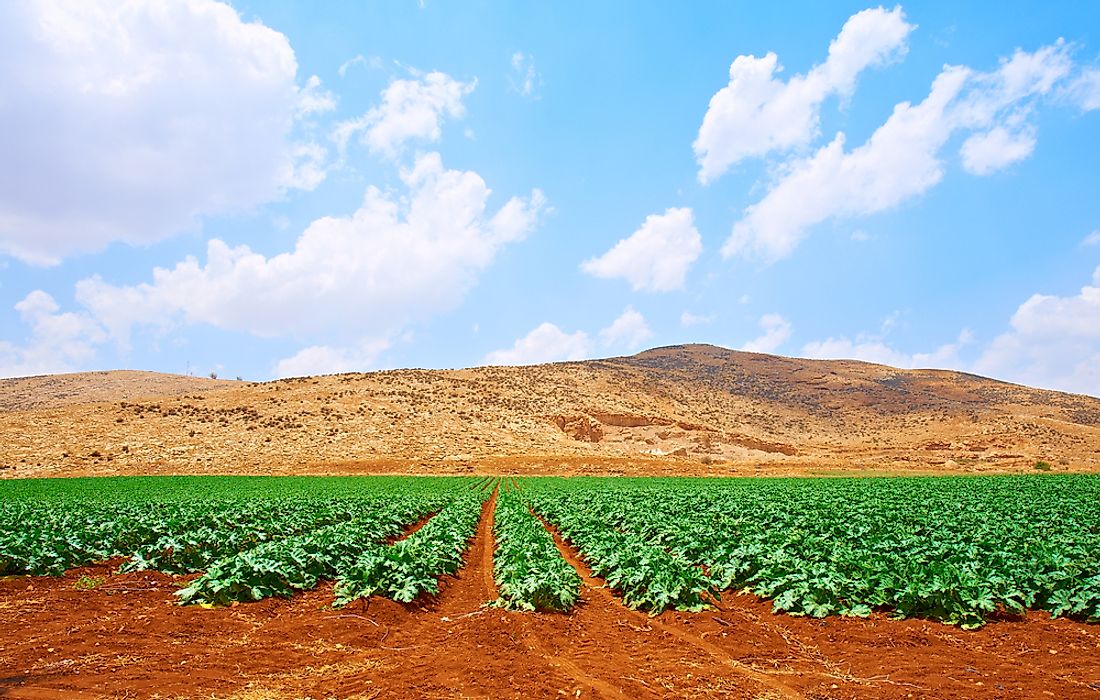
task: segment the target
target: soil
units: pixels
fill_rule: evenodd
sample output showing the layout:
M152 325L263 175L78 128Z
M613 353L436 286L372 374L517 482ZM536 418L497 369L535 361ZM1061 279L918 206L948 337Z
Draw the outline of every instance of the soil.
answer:
M176 605L173 593L191 579L153 572L117 573L118 561L71 570L63 578L9 577L0 580L0 697L11 698L383 698L658 698L1100 698L1100 627L1031 613L1017 618L1004 617L971 632L923 620L896 621L878 613L868 619L831 618L818 620L771 614L770 605L748 594L722 596L713 610L700 613L666 612L654 618L625 608L557 534L557 545L584 579L580 605L569 615L509 612L485 605L496 598L492 572L494 494L487 502L464 565L456 576L444 576L438 595L407 606L376 597L334 610L330 584L288 600L276 599L216 609Z

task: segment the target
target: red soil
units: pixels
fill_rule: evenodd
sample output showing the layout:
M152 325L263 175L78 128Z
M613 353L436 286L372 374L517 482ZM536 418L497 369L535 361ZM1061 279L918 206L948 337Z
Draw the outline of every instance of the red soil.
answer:
M1100 698L1100 626L1050 619L1041 613L996 621L973 633L921 620L895 621L885 618L816 620L771 614L769 604L747 595L726 595L715 610L702 613L666 613L654 618L624 608L559 538L558 543L585 580L581 603L570 615L513 613L482 605L496 597L492 576L492 497L488 502L463 568L456 577L444 577L438 596L407 606L376 598L340 609L331 608L331 585L287 600L271 600L219 609L176 606L172 593L188 579L149 572L118 574L107 564L74 570L61 578L7 577L0 581L0 696L14 698L148 697L265 697L414 698L426 697L1021 698ZM79 590L75 584L83 577L103 579L93 590Z

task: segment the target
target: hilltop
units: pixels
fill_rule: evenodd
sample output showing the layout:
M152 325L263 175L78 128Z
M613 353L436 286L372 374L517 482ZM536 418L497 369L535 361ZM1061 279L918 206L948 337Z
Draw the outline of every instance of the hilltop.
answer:
M225 382L151 373L102 372L0 381L0 474L7 476L55 476L151 473L458 473L481 472L628 474L815 473L825 471L962 472L1031 471L1040 459L1056 470L1100 471L1100 399L1025 387L967 374L938 370L903 370L863 362L806 360L735 351L706 344L657 348L633 356L522 367L485 367L457 370L399 370L290 379L260 383Z
M0 411L22 411L53 408L75 404L117 401L152 396L170 396L232 386L238 383L228 381L146 371L116 370L0 379Z

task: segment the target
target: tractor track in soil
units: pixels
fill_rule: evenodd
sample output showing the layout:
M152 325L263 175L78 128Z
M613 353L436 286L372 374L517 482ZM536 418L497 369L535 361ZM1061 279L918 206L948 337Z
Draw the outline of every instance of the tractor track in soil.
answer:
M252 699L275 697L398 698L503 697L548 698L572 697L811 698L1100 698L1100 626L1046 618L1040 613L995 622L973 633L922 620L811 619L772 615L769 604L752 596L725 594L716 609L701 613L667 612L653 618L623 606L551 527L560 551L584 578L580 604L568 615L511 612L484 605L494 599L492 518L498 489L516 485L493 479L478 485L487 497L477 529L458 574L443 577L438 595L405 605L376 597L333 610L331 583L288 600L277 599L212 610L174 604L173 592L192 579L149 571L119 574L108 563L74 570L59 578L11 577L0 579L0 698L204 697ZM77 590L80 580L99 581L92 590Z

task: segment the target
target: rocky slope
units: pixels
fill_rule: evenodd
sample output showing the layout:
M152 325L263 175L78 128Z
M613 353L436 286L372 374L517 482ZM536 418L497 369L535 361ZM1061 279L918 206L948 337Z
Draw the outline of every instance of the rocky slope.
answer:
M1100 470L1100 399L1028 388L956 372L896 369L861 362L801 360L693 345L654 349L629 357L524 367L491 367L449 371L405 370L292 379L265 383L216 382L142 372L142 386L131 373L95 373L0 381L0 476L154 473L326 473L502 471L524 473L814 473L826 471L1032 471L1039 460L1058 470Z

